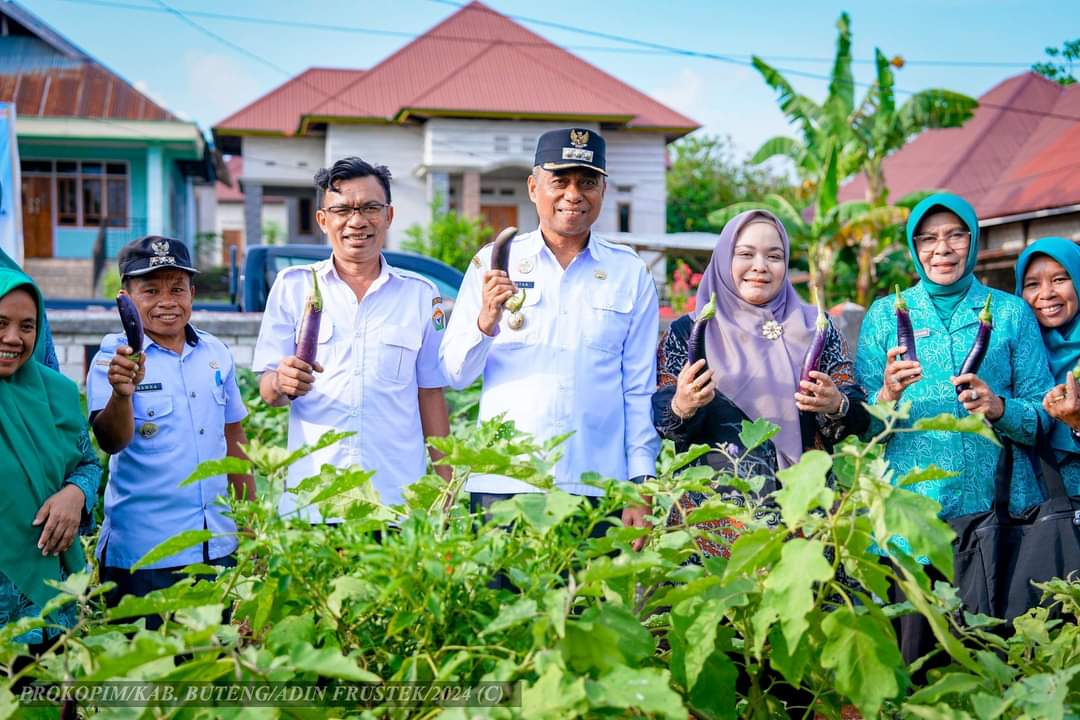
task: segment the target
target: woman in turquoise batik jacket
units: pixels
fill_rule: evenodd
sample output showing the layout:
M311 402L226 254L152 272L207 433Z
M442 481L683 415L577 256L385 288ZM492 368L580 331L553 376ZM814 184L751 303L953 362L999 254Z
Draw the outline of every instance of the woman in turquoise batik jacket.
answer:
M912 402L909 423L946 412L958 416L981 412L999 435L1025 445L1034 442L1040 422L1046 422L1041 400L1052 385L1037 321L1028 306L1017 296L983 286L973 275L978 248L979 227L974 209L960 196L940 192L925 199L914 208L907 223L907 242L921 282L901 293L910 310L918 361L898 359L905 348L898 347L894 296L882 297L870 307L863 322L856 354L856 371L859 383L877 400ZM907 488L939 502L943 519L989 510L994 492L994 470L1001 449L975 433L935 432L898 433L888 438L885 455L898 479L914 468L934 464L958 475L914 484ZM990 345L977 375L959 373L974 340L979 323L978 316L989 293L994 327ZM1043 499L1029 461L1014 462L1010 507L1020 512ZM910 664L932 645L932 637L918 615L907 617L912 627L902 621L900 631L903 656ZM908 551L904 538L894 537L894 550ZM963 382L971 386L958 395L955 386ZM871 432L882 428L875 420Z
M1018 258L1016 269L1016 294L1022 296L1032 309L1039 324L1047 353L1051 375L1057 384L1043 397L1043 406L1052 418L1049 433L1049 443L1054 449L1065 486L1070 495L1080 495L1080 388L1075 377L1069 377L1080 361L1080 301L1077 296L1080 279L1080 247L1073 241L1059 237L1046 237L1033 242Z

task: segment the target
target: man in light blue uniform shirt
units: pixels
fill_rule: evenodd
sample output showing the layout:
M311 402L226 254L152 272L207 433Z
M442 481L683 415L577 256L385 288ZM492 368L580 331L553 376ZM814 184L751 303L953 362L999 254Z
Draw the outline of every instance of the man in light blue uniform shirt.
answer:
M216 476L184 487L178 487L201 462L230 456L244 457L239 444L247 442L240 421L247 415L235 379L233 358L227 346L212 335L190 326L195 271L184 243L152 235L125 245L118 258L124 289L139 310L144 329L143 352L135 358L123 332L105 336L87 377L87 395L92 427L102 449L111 454L110 475L105 493L105 516L97 550L103 580L118 583L108 600L115 603L124 594L140 595L168 586L183 576L177 571L192 563L231 565L237 527L225 513L230 484L235 495L251 498L254 494L254 481L247 475ZM217 535L210 540L133 572L129 568L152 548L180 532L206 529Z

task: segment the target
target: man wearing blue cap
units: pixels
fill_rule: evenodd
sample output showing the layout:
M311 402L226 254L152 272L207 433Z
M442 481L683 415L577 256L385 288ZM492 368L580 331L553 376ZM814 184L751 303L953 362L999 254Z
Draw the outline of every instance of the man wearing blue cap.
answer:
M106 601L114 605L124 594L141 595L171 585L182 577L181 568L194 563L232 566L237 529L225 503L230 488L239 497L254 497L254 483L251 475L220 475L180 487L200 462L229 456L244 457L241 445L247 441L240 421L247 415L235 378L235 365L229 348L214 336L190 326L196 270L184 243L169 238L148 236L127 244L119 253L118 262L124 288L140 313L145 337L142 352L135 358L123 332L105 336L87 377L87 401L92 427L101 448L112 455L105 497L105 518L97 545L102 580L116 582ZM215 534L208 541L134 571L130 567L154 547L180 532L207 529ZM158 627L161 620L155 616L147 619L148 628Z
M606 186L605 141L595 130L576 128L545 132L539 139L527 190L539 216L539 229L516 237L510 246L508 272L491 269L491 245L478 252L466 274L439 353L451 384L461 389L483 374L480 419L488 419L502 414L541 441L572 431L554 471L557 486L571 494L601 496L601 489L581 482L581 475L592 470L609 479L639 481L654 473L659 441L652 424L650 400L656 384L655 347L658 334L658 300L654 283L643 261L630 249L590 231L600 213ZM467 484L474 508L538 488L504 476L476 475ZM647 507L624 509L623 524L644 526Z

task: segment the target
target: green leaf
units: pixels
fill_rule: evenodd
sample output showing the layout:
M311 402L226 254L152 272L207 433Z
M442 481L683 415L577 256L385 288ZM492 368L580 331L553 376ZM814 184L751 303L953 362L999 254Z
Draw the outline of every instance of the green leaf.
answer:
M671 689L668 670L656 668L635 669L623 666L619 666L596 681L586 680L585 686L586 695L592 708L606 707L633 710L649 715L670 718L674 720L685 720L687 713L680 696Z
M760 568L771 566L779 556L784 539L783 533L763 528L740 536L733 545L730 559L724 573L725 582L729 582L746 575L751 575Z
M545 493L521 493L508 500L493 504L489 510L492 521L497 525L507 525L520 517L529 527L544 535L578 511L585 501L581 496L573 496L558 489Z
M982 686L983 682L982 678L971 674L954 672L945 675L932 684L917 691L908 698L909 702L915 704L933 704L951 695L967 695L976 689Z
M826 638L821 654L822 667L833 669L836 690L851 698L865 717L876 717L884 701L898 696L901 690L903 661L889 623L868 613L858 614L847 607L841 607L827 615L821 626Z
M803 455L798 464L777 472L777 478L783 487L775 493L775 497L780 506L784 523L789 530L799 527L811 509L816 508L830 509L834 499L834 492L827 487L827 476L832 464L831 456L819 450L811 450Z
M276 466L269 468L270 472L289 466L301 458L305 457L334 444L357 433L353 431L338 432L336 431L327 431L313 445L305 445L293 451L281 461Z
M794 538L784 544L780 560L764 581L764 590L760 606L754 617L754 638L755 650L759 652L770 627L775 621L779 620L788 647L795 647L809 626L806 616L814 607L814 584L832 579L834 569L824 557L825 545L819 541Z
M184 531L164 541L153 548L131 566L130 570L134 571L172 556L184 550L208 541L215 536L213 531L202 529Z
M739 439L746 451L750 451L758 447L773 437L778 433L780 428L776 425L764 419L759 419L752 422L743 420L741 424L741 429L739 433Z
M932 464L925 468L916 468L910 471L900 478L900 480L895 484L899 487L904 487L923 482L934 481L959 476L960 473L946 470L936 465Z
M654 654L656 643L649 631L641 625L640 621L621 605L605 604L598 608L593 606L587 610L575 621L567 621L566 634L560 645L567 667L579 673L586 673L591 671L606 672L618 665L636 666Z
M266 637L266 647L272 650L286 650L291 647L296 646L310 645L315 635L315 619L313 614L306 613L301 615L289 615L276 622Z
M293 648L289 655L290 664L298 671L314 673L322 677L334 678L359 682L381 682L381 678L377 675L359 667L354 660L345 656L336 648L321 648L317 649L308 644L303 644Z
M773 627L769 634L770 651L768 657L769 665L779 671L788 682L794 686L798 686L817 651L817 647L812 647L811 633L804 634L794 648L790 648L781 629L777 627Z
M255 632L259 632L265 625L270 616L274 603L274 599L278 584L275 578L269 576L263 583L256 597L255 611L252 620L252 628Z
M685 642L682 657L686 687L691 690L696 686L707 662L717 649L718 630L728 608L722 601L706 601L697 605L697 610L688 626L682 634L690 642Z
M1080 664L1074 664L1070 667L1053 673L1044 673L1026 677L1010 687L1005 694L1005 699L1014 701L1014 707L1023 711L1026 717L1040 718L1047 720L1064 720L1071 680L1080 672ZM1074 709L1070 709L1069 717L1074 717Z
M538 609L536 601L529 598L523 598L512 604L503 607L495 618L481 631L480 635L486 635L502 631L532 619L537 615Z
M892 535L899 535L906 539L916 556L925 556L949 579L953 575L953 552L951 544L955 534L947 523L939 518L940 504L930 498L899 488L893 488L885 497L882 503L871 505L871 517L875 527L875 537L880 547L885 547Z
M973 720L973 716L963 710L941 703L933 705L916 705L909 702L902 705L904 712L913 717L925 720ZM979 715L980 718L991 717L986 715Z
M981 414L966 415L961 417L948 413L942 413L932 418L923 418L916 421L913 427L917 430L932 431L966 432L978 435L1000 447L1001 445L994 431Z
M540 720L550 720L554 718L579 717L579 708L586 702L585 679L568 675L558 666L552 665L547 667L536 682L525 687L522 694L522 717Z
M247 474L251 472L252 464L250 460L229 456L220 459L205 461L199 464L193 473L180 483L178 487L184 487L205 479L222 475L235 474Z

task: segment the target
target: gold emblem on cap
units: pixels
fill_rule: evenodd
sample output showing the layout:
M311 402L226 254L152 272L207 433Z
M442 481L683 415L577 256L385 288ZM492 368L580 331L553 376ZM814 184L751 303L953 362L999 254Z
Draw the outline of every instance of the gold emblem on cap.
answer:
M507 324L510 329L516 331L522 329L525 324L525 316L520 312L512 312L508 318Z
M572 130L570 132L570 141L573 146L580 149L587 145L589 138L589 132L584 130Z
M153 438L157 434L159 429L157 424L152 422L147 422L142 425L139 430L140 435L145 439Z
M170 250L169 241L163 239L151 242L151 248L156 256L163 256L168 255Z
M518 271L523 274L529 274L534 268L534 264L532 258L526 258L521 260L518 266Z
M606 280L608 276L605 270L596 270L593 277L599 280Z

